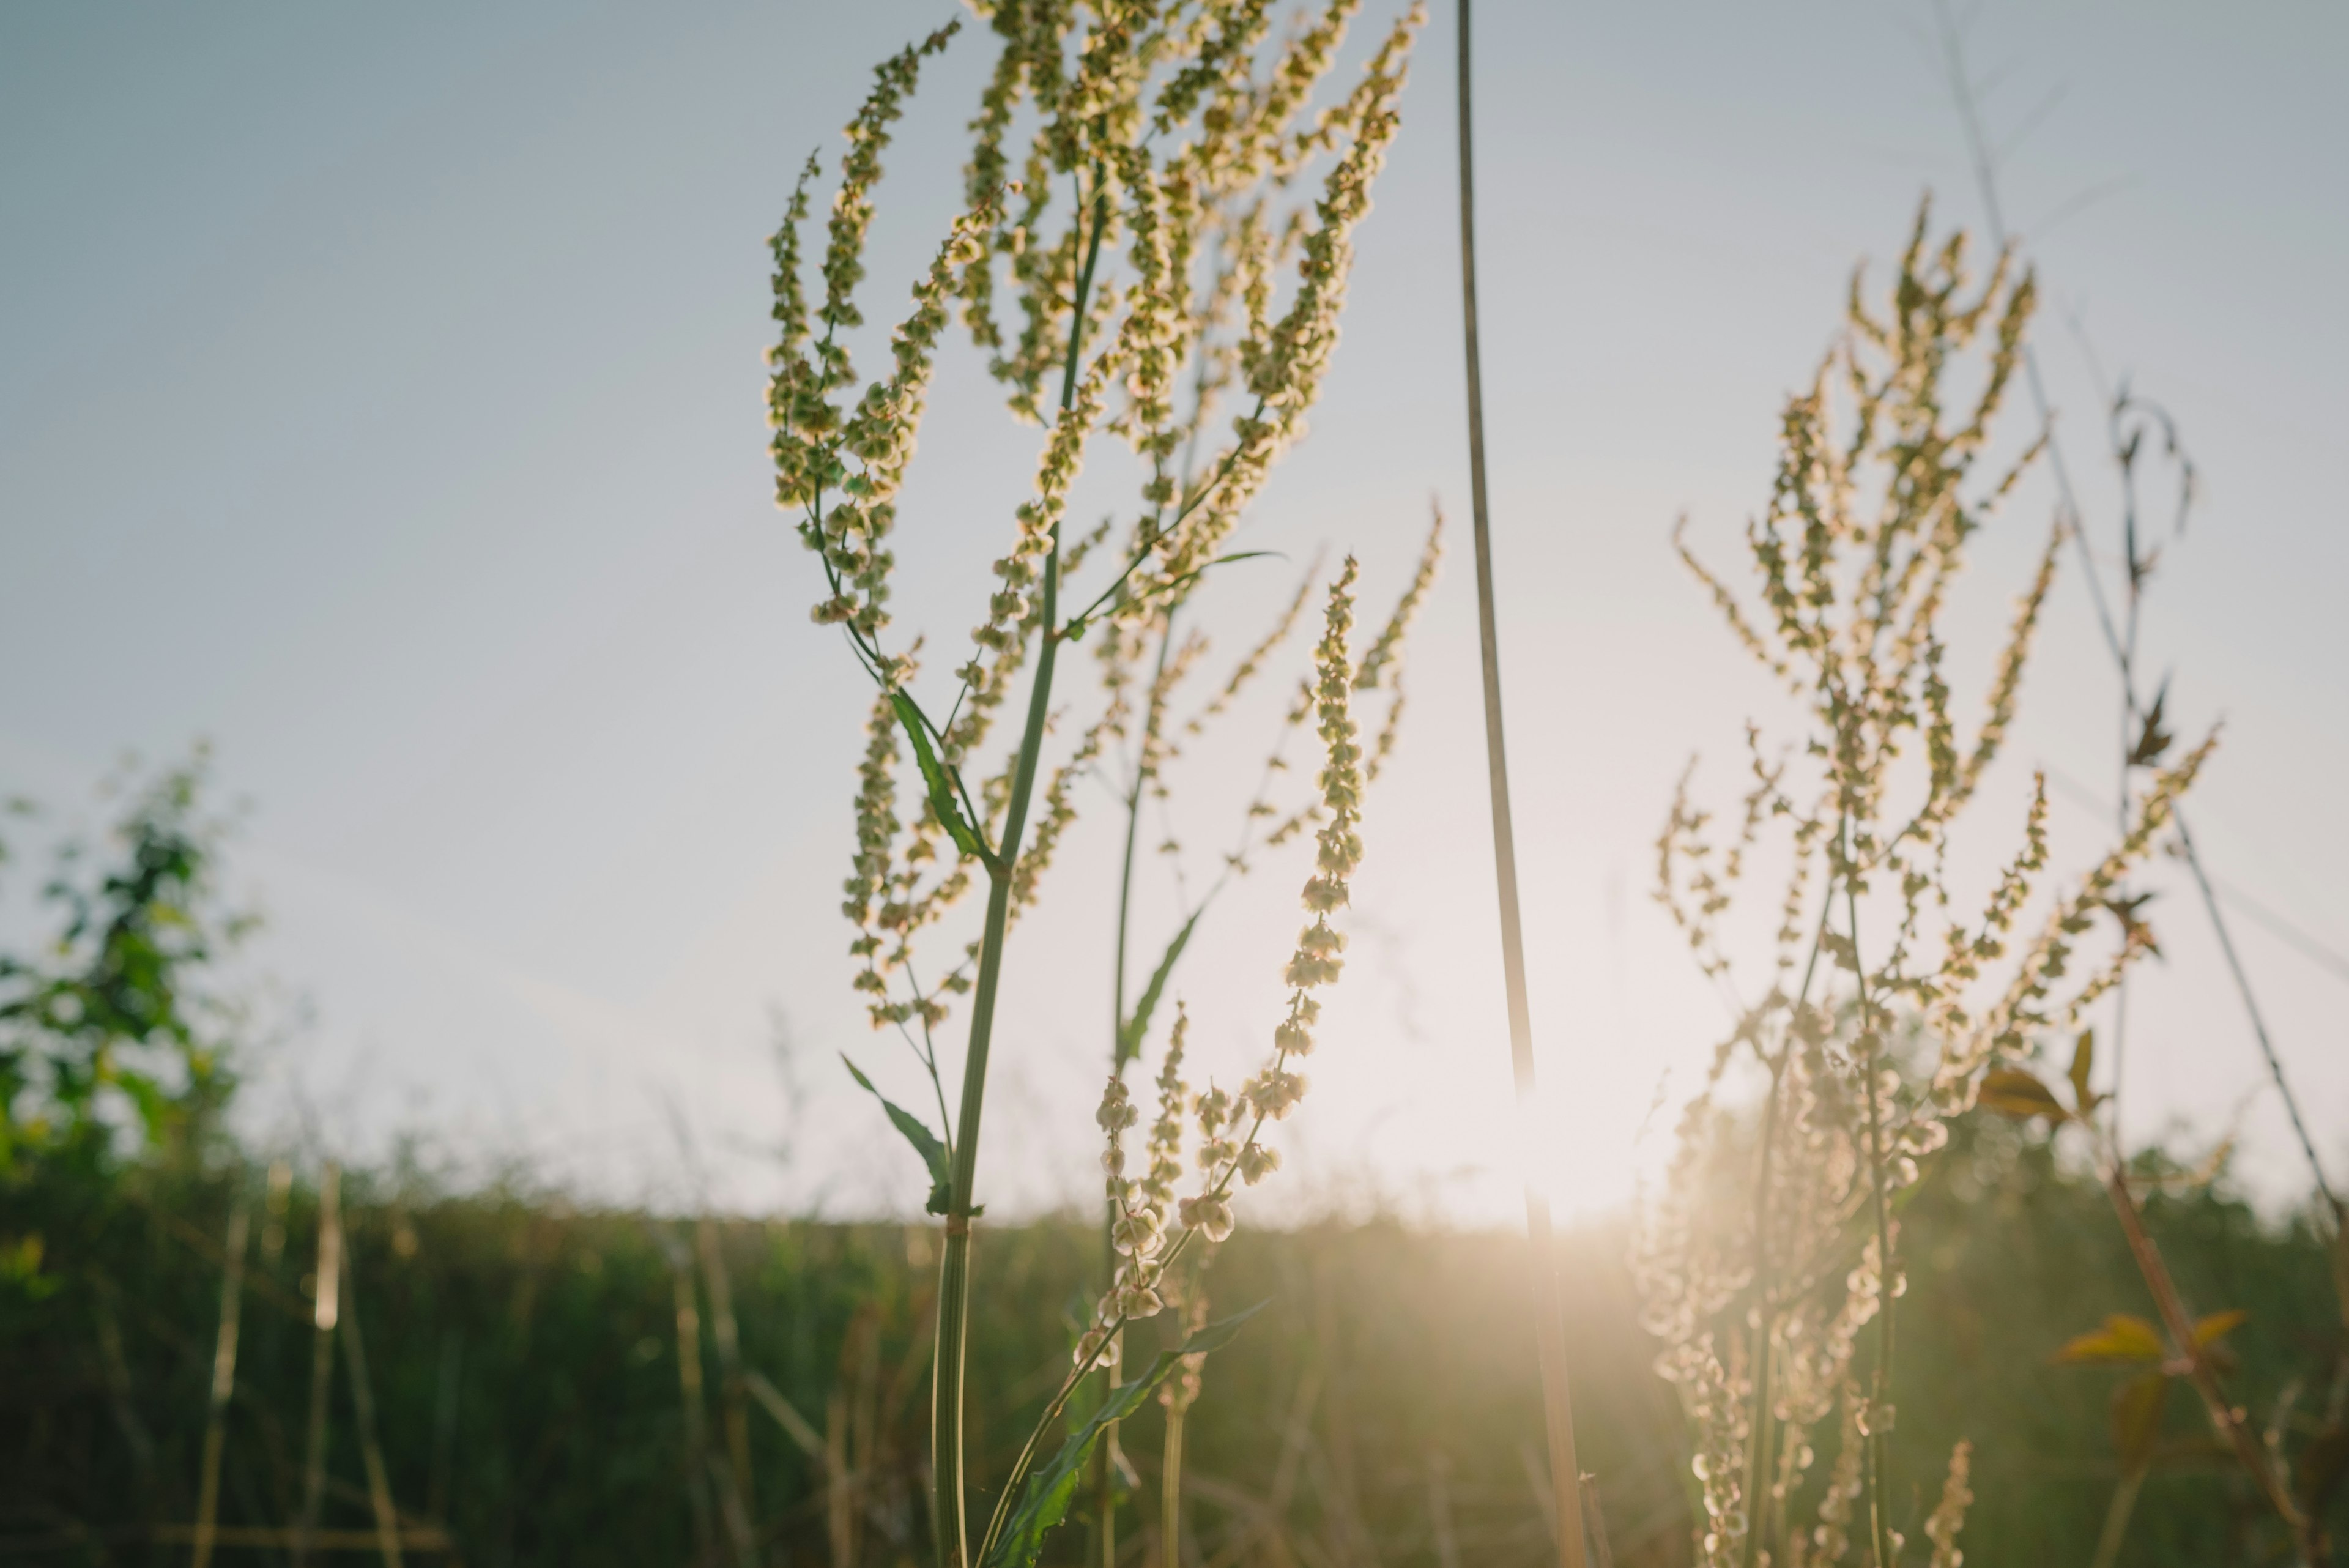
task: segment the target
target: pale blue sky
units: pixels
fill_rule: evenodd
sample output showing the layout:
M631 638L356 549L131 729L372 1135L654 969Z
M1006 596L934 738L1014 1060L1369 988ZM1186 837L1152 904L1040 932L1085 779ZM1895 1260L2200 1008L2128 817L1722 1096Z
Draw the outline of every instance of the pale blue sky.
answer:
M237 865L275 918L255 961L316 1001L317 1019L267 1064L264 1104L303 1086L338 1138L419 1124L476 1154L513 1149L616 1191L676 1184L662 1099L678 1104L738 1200L905 1201L919 1182L830 1061L843 1047L906 1082L849 997L834 887L844 869L862 678L807 618L811 568L768 504L761 398L770 232L796 163L852 112L871 62L951 13L944 4L770 4L11 7L0 17L0 782L74 811L123 746L161 756L212 736L227 788L255 802ZM1852 262L1893 252L1923 187L1955 223L1979 217L1926 5L1483 6L1479 127L1495 518L1539 1034L1564 1201L1619 1199L1660 1075L1684 1085L1719 1023L1647 895L1653 833L1690 751L1733 763L1742 716L1768 703L1666 547L1676 514L1717 561L1766 493L1775 409L1827 341ZM1996 132L2031 126L2004 165L2009 216L2032 242L2050 302L2038 337L2095 525L2113 515L2083 344L2178 413L2205 477L2205 502L2155 591L2147 638L2188 724L2227 718L2227 747L2195 805L2219 874L2337 950L2349 950L2347 531L2339 472L2349 346L2349 22L2338 7L1988 4L1969 23ZM1371 818L1357 964L1292 1147L1293 1192L1342 1199L1365 1170L1410 1201L1506 1215L1492 1137L1507 1085L1494 963L1469 574L1444 576L1414 659L1414 722ZM1381 596L1398 586L1433 491L1464 512L1452 202L1451 16L1428 36L1361 256L1331 390L1248 527L1271 548L1358 548ZM1017 1028L990 1123L990 1184L1006 1205L1053 1201L1092 1182L1084 1108L1098 1091L1107 841L1083 835L1010 982ZM2130 1079L2133 1121L2242 1122L2262 1179L2288 1179L2277 1116L2199 917L2183 894L2162 900L2170 961L2144 982ZM904 621L955 639L975 612L957 573L995 551L1032 449L963 358L947 364L908 503ZM926 84L891 158L871 267L874 300L899 298L948 210L985 40L968 35ZM2108 790L2114 693L2079 584L2066 575L2021 726L2017 757ZM2343 982L2249 924L2241 944L2331 1152L2349 1174ZM1283 868L1247 888L1194 950L1203 1038L1237 1065L1260 1034L1290 909ZM1979 664L2045 525L2044 487L1986 542L1957 623ZM789 1015L803 1113L786 1118L765 1019ZM1283 591L1271 570L1217 589L1240 628ZM2094 847L2096 818L2066 798L2056 817L2073 858ZM1002 496L973 524L949 500Z

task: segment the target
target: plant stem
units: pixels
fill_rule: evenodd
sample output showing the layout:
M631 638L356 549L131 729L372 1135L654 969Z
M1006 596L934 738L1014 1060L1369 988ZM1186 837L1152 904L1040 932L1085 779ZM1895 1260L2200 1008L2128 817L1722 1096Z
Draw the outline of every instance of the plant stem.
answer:
M1173 640L1174 608L1169 608L1164 618L1148 700L1144 702L1141 741L1142 748L1124 802L1126 820L1120 879L1114 952L1112 1075L1122 1076L1127 1059L1125 1042L1128 1021L1125 1000L1132 897L1142 799L1150 775L1149 766L1158 714L1155 696L1165 670ZM1107 1429L1093 1466L1101 1568L1115 1568L1115 1501L1112 1479L1118 1447L1118 1427L1113 1422ZM1116 1258L1113 1238L1118 1205L1105 1198L1102 1234L1105 1291L1115 1276ZM1122 1334L1106 1358L1111 1384L1122 1353Z
M670 1259L673 1290L673 1316L686 1453L685 1483L693 1521L698 1563L707 1563L712 1555L715 1532L709 1487L709 1476L699 1318L688 1259L681 1246L670 1241Z
M1056 523L1046 557L1041 584L1038 661L1001 836L989 876L989 887L965 1062L940 1272L934 1380L932 1456L939 1561L944 1568L966 1568L969 1561L962 1440L969 1282L970 1222L989 1049L1015 873L1042 747L1059 642L1060 537ZM1098 213L1074 298L1061 406L1064 417L1072 404L1090 292L1107 220ZM1103 172L1095 170L1095 207L1103 196Z
M1161 1495L1161 1568L1179 1568L1181 1540L1181 1481L1185 1408L1179 1401L1169 1406L1165 1421Z
M2125 1471L2112 1496L2090 1568L2114 1568L2134 1505L2146 1474L2144 1469L2137 1468Z
M238 1350L242 1291L250 1210L240 1184L229 1222L220 1315L208 1402L192 1555L193 1568L208 1568L213 1553L219 1485L224 1448L226 1411L233 1393Z
M1475 283L1470 0L1458 0L1459 183L1464 321L1474 535L1493 829L1506 1000L1521 1134L1529 1131L1536 1108L1536 1084L1506 756L1491 554L1481 391L1481 367ZM1544 1393L1553 1493L1558 1504L1557 1547L1561 1568L1585 1568L1585 1546L1565 1335L1557 1294L1557 1264L1548 1205L1527 1170L1525 1186L1535 1331Z
M2209 1419L2271 1507L2305 1550L2317 1525L2302 1513L2257 1437L2224 1393L2205 1347L2197 1339L2194 1322L2158 1248L2146 1228L2116 1148L2107 1147L2105 1175L2106 1186L2133 1256L2171 1342L2189 1366L2189 1378L2204 1402Z
M1760 1504L1769 1484L1769 1451L1775 1432L1768 1399L1775 1352L1772 1263L1767 1243L1771 1185L1783 1085L1816 969L1834 900L1834 886L1830 881L1822 902L1821 914L1798 991L1789 1012L1788 1032L1771 1067L1771 1079L1761 1133L1754 1204L1754 1272L1751 1291L1758 1317L1754 1360L1758 1369L1749 1428L1752 1454L1746 1498L1748 1527L1741 1562L1753 1568L1768 1532Z
M1877 1352L1869 1406L1871 1418L1866 1438L1868 1486L1871 1536L1877 1568L1895 1568L1890 1551L1885 1425L1893 1414L1889 1401L1893 1349L1893 1252L1887 1196L1878 1080L1880 1044L1874 1030L1865 968L1860 955L1857 888L1850 854L1850 816L1846 813L1840 828L1843 844L1839 870L1846 897L1852 959L1861 1011L1861 1040L1867 1048L1860 1062L1866 1106L1872 1207L1878 1250Z
M378 1551L385 1568L402 1568L401 1529L389 1485L388 1469L378 1437L372 1386L357 1310L354 1258L346 1235L340 1259L340 1333L351 1386L353 1411L359 1437Z
M303 1509L294 1532L290 1558L295 1568L305 1568L311 1551L311 1539L320 1519L324 1498L334 1342L339 1316L342 1240L339 1206L339 1168L330 1160L323 1166L318 1186L319 1237L315 1272L313 1359L305 1450Z

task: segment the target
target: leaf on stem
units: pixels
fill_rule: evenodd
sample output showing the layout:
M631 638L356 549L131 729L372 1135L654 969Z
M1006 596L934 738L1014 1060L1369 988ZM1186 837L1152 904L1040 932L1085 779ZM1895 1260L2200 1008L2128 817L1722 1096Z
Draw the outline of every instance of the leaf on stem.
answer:
M2102 1098L2090 1088L2095 1055L2095 1031L2084 1030L2076 1044L2068 1075L2074 1093L2074 1102L2079 1115L2085 1116L2093 1112Z
M956 845L965 854L979 860L992 869L996 859L987 849L975 826L965 816L957 799L950 776L932 745L927 721L913 700L902 691L892 691L889 698L901 725L910 738L932 807Z
M2158 1332L2151 1323L2131 1314L2109 1314L2100 1328L2071 1339L2055 1354L2055 1362L2065 1365L2159 1365L2165 1358L2165 1348Z
M2193 1346L2199 1350L2208 1349L2249 1319L2250 1313L2242 1309L2230 1309L2205 1316L2193 1326Z
M879 1100L890 1120L923 1158L934 1183L925 1207L928 1213L943 1215L948 1212L951 1190L950 1161L945 1145L920 1119L881 1095L874 1084L843 1054L842 1059L857 1083ZM981 1210L973 1209L974 1217Z
M2128 761L2131 766L2150 767L2157 763L2173 742L2174 736L2161 726L2168 686L2166 680L2149 711L2145 713L2141 732L2129 755Z
M1978 1101L1981 1106L2020 1120L2044 1116L2056 1125L2070 1119L2070 1114L2042 1082L2027 1071L2009 1068L1992 1071L1984 1076Z
M1133 1016L1120 1024L1116 1040L1116 1067L1120 1069L1140 1054L1154 1012L1206 904L1203 903L1184 923L1170 943L1136 1004Z
M1106 1401L1085 1424L1069 1437L1049 1464L1027 1477L1019 1504L982 1562L981 1568L1032 1568L1040 1554L1045 1534L1066 1518L1094 1449L1112 1424L1133 1416L1160 1384L1182 1365L1185 1356L1207 1354L1229 1342L1247 1318L1262 1309L1263 1303L1210 1324L1175 1348L1161 1352L1139 1378L1112 1389Z

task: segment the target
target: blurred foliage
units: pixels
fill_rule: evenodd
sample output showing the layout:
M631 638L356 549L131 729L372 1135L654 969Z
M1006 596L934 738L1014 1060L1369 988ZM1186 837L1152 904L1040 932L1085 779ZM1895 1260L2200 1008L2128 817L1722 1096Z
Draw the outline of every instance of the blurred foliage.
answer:
M481 1564L730 1561L722 1536L698 1547L688 1433L680 1390L676 1282L683 1270L698 1308L707 1431L727 1431L730 1396L692 1219L578 1209L525 1187L450 1194L410 1170L350 1176L344 1189L356 1282L343 1307L361 1320L394 1494L415 1524L444 1523L463 1562ZM1538 1405L1512 1238L1371 1224L1238 1235L1214 1264L1217 1312L1271 1303L1209 1366L1186 1432L1188 1530L1204 1563L1537 1563L1547 1560ZM17 1183L10 1206L53 1240L43 1295L0 1282L0 1556L41 1548L46 1562L146 1562L153 1528L191 1519L230 1207L241 1196L259 1215L228 1434L222 1523L282 1528L299 1510L318 1215L312 1189L242 1167L151 1161L104 1178L51 1164ZM1970 1116L1909 1210L1912 1280L1899 1405L1910 1454L1973 1440L1977 1501L1963 1541L1971 1563L2087 1561L2116 1480L2111 1405L2130 1370L2056 1365L2064 1345L2116 1311L2144 1312L2143 1290L2094 1180L2063 1168L2040 1133ZM760 1562L893 1563L929 1560L923 1471L933 1228L730 1219L716 1225L746 1373L790 1407L804 1440L743 1396ZM1562 1250L1586 1464L1595 1471L1619 1564L1686 1562L1688 1467L1680 1424L1636 1321L1619 1226L1576 1231ZM2223 1189L2177 1181L2147 1198L2147 1215L2191 1300L2246 1309L2234 1387L2252 1409L2272 1409L2297 1372L2340 1364L2323 1248L2303 1225L2268 1223ZM970 1356L986 1432L1022 1431L1059 1376L1099 1249L1088 1223L1050 1221L982 1230L988 1291L1024 1308L977 1314ZM2240 1476L2209 1459L2195 1411L2174 1400L2124 1560L2152 1566L2243 1562L2233 1542L2259 1506ZM347 1376L333 1389L327 1528L364 1531L370 1519ZM1940 1488L1939 1471L1895 1477L1903 1527L1920 1521ZM1159 1411L1129 1423L1126 1449L1144 1477L1155 1473ZM990 1449L971 1458L983 1496L1012 1456ZM1083 1529L1055 1536L1047 1561L1081 1561ZM1154 1536L1145 1527L1124 1542L1138 1563ZM1146 1528L1156 1511L1147 1484L1134 1503Z
M109 863L92 872L88 847L70 838L61 845L39 902L54 918L54 932L29 953L0 952L0 1184L22 1179L29 1166L66 1165L92 1177L133 1152L160 1150L202 1136L233 1087L225 1049L239 1023L235 1010L206 983L212 968L249 931L253 919L223 909L213 877L220 826L201 809L208 755L200 748L190 761L129 787L129 800L111 835ZM31 815L28 804L12 802L16 815Z

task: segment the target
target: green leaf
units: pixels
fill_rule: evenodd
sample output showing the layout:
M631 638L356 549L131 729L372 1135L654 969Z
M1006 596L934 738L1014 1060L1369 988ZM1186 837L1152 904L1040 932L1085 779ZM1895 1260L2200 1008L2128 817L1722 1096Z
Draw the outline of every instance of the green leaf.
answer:
M2165 1359L2165 1350L2158 1332L2152 1324L2130 1314L2109 1314L2101 1328L2071 1339L2058 1352L2054 1359L2061 1365L2158 1365Z
M1116 1066L1122 1069L1125 1063L1138 1056L1155 1008L1162 998L1166 984L1206 906L1204 902L1184 923L1169 945L1137 1002L1132 1018L1120 1025L1116 1041Z
M1161 1352L1138 1379L1112 1389L1107 1400L1079 1430L1070 1436L1048 1465L1026 1477L1019 1505L981 1563L981 1568L1033 1568L1041 1552L1044 1535L1066 1518L1093 1451L1111 1425L1133 1415L1154 1389L1181 1365L1185 1355L1207 1354L1227 1343L1247 1319L1262 1309L1261 1303L1208 1325L1177 1348Z
M2112 1432L2116 1453L2125 1474L2141 1472L2150 1468L2153 1461L2170 1381L2158 1371L2150 1371L2127 1380L2115 1390L2112 1405Z
M889 698L901 725L910 738L932 807L959 850L992 867L994 861L976 829L961 811L947 770L936 755L930 738L928 722L910 696L902 691L892 691Z
M1986 1074L1977 1102L1983 1107L2021 1120L2044 1116L2057 1125L2068 1119L2070 1115L2047 1087L2033 1075L2020 1069L1998 1069Z
M929 1213L945 1215L948 1210L951 1190L950 1163L945 1145L920 1119L882 1096L869 1079L843 1054L843 1061L857 1083L879 1100L891 1122L923 1158L934 1183L925 1208Z

